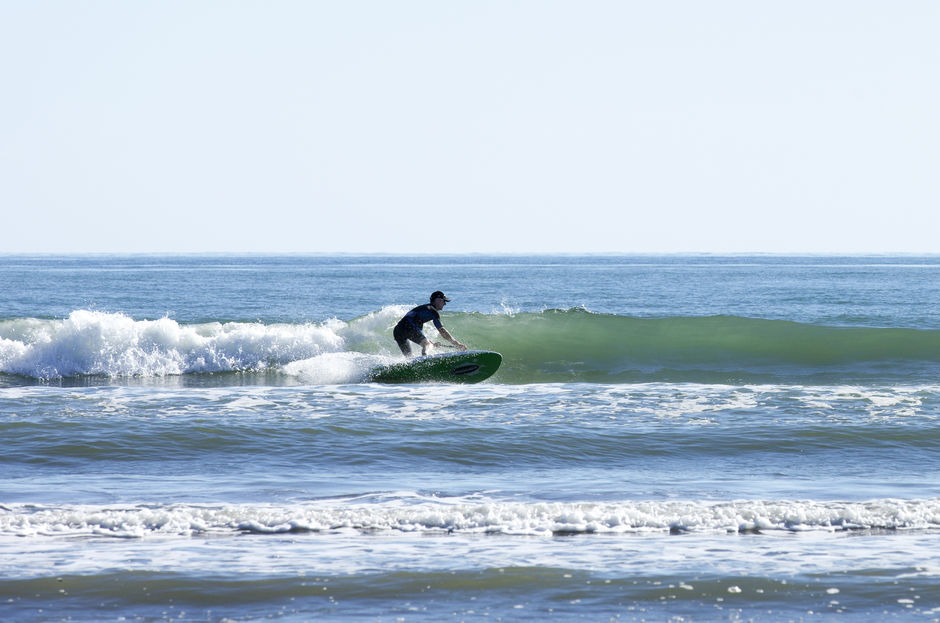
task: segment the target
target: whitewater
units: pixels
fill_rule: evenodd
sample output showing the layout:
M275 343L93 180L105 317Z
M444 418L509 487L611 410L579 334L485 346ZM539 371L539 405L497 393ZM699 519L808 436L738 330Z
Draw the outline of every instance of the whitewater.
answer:
M633 620L637 621L940 620L940 258L933 256L117 256L0 256L0 397L0 621L248 621ZM371 368L401 359L390 333L398 317L438 288L453 299L443 313L444 324L462 343L503 353L502 369L479 385L370 383Z

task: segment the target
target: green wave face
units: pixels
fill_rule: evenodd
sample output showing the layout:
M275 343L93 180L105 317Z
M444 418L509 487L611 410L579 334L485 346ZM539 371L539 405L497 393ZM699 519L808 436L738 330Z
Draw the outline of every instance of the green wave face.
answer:
M759 382L816 381L823 383L909 379L913 382L934 382L940 379L940 331L888 328L834 327L782 321L725 316L699 317L638 318L594 313L579 309L509 315L455 314L447 321L453 332L476 347L500 351L505 359L496 380L508 383L559 382Z

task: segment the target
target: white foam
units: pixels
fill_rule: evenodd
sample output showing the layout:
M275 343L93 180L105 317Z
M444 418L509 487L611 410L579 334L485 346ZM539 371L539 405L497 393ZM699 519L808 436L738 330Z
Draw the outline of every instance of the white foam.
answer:
M205 533L317 531L489 534L548 536L560 533L609 534L689 532L704 533L754 531L839 531L859 529L919 529L940 530L940 499L914 500L885 499L857 502L805 501L743 501L712 503L692 501L631 501L600 503L505 502L474 499L443 500L411 499L405 497L368 504L355 499L345 504L334 501L293 505L239 505L217 506L176 504L119 507L113 506L64 506L0 505L0 535L33 537L97 535L138 538L154 535L190 536Z
M0 323L0 372L49 379L82 375L101 375L110 377L175 375L196 372L215 372L260 370L345 349L345 341L341 333L347 326L344 322L333 320L320 324L286 325L267 325L259 323L211 323L200 325L182 325L169 318L139 321L120 314L80 310L71 313L67 319L46 321L31 319Z
M328 353L311 358L292 362L282 367L281 371L285 374L296 377L305 384L331 385L359 383L367 381L370 370L377 365L394 361L391 357L348 352Z
M342 333L349 350L360 352L376 352L384 354L391 354L399 352L392 339L392 329L397 322L407 311L406 307L398 305L384 307L380 310L352 320L343 328Z

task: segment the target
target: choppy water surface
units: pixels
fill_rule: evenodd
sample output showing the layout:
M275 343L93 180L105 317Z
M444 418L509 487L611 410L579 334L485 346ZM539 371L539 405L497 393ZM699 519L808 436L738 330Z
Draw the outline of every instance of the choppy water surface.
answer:
M164 257L0 257L0 277L10 295L0 304L0 621L485 620L935 620L940 618L940 427L940 260L934 257ZM472 347L501 351L504 367L483 385L384 385L369 382L369 370L397 358L390 328L401 314L439 287L453 299L442 317L452 333Z

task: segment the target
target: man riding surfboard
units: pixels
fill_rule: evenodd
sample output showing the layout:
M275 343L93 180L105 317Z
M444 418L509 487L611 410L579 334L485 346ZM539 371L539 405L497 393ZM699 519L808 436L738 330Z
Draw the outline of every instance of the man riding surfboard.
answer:
M436 291L431 294L429 304L419 305L408 312L396 325L393 332L394 337L402 352L407 357L411 357L411 348L409 341L419 344L422 349L422 355L426 355L428 347L432 344L423 333L422 328L426 322L431 321L442 337L461 350L467 350L466 346L452 337L442 324L439 313L450 299L446 297L442 291ZM434 343L434 345L440 346L442 344Z

